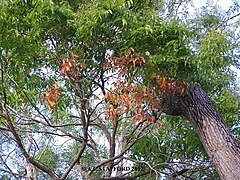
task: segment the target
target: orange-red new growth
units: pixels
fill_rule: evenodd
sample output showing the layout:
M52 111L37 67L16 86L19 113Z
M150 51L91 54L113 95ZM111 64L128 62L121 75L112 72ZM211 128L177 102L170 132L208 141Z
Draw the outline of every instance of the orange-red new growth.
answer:
M62 64L59 66L61 66L61 70L59 71L61 75L66 75L68 72L72 71L75 64L75 59L73 58L67 59L69 58L65 58L62 60Z
M63 58L62 63L60 65L61 68L59 72L62 75L67 75L73 80L75 80L78 75L79 75L80 71L80 69L86 69L86 65L87 66L85 62L76 63L76 58L77 58L79 57L75 54L73 54L71 58Z
M141 65L146 62L145 61L144 57L139 53L136 53L134 49L132 48L128 49L130 50L125 50L120 58L116 57L110 57L110 66L113 70L120 69L120 74L128 73L126 72L128 71L124 70L125 68L134 67L138 65Z
M104 69L110 69L118 74L114 83L111 84L115 87L105 94L106 110L106 114L105 119L108 120L112 119L116 121L118 116L130 117L133 123L146 120L150 123L156 123L156 127L161 128L162 126L162 122L158 116L160 101L159 97L165 94L175 92L175 90L179 91L182 95L186 88L182 81L175 81L163 76L155 75L149 80L154 82L154 85L149 83L148 85L144 84L140 85L139 78L141 83L141 78L136 77L134 71L135 67L137 69L146 62L143 56L144 54L136 53L134 49L130 48L130 49L125 51L121 57L112 57L106 58L107 62L103 66ZM145 57L151 55L148 51L145 53Z
M156 121L155 113L154 112L157 108L159 103L156 96L157 95L155 89L148 86L136 86L137 78L128 70L132 71L132 67L136 68L144 64L145 60L143 56L145 54L136 53L134 49L130 48L129 50L124 51L123 55L120 58L116 57L111 57L107 58L108 62L102 66L105 68L109 68L113 70L119 72L115 82L113 83L114 89L110 89L105 95L106 109L106 114L105 119L108 120L111 118L115 119L115 117L123 115L127 117L132 117L132 122L134 123L140 121L146 120L152 123ZM159 79L159 85L161 83L161 87L164 88L165 82L160 82L165 79ZM151 55L148 52L147 55Z
M54 86L53 84L54 88L50 89L45 92L46 96L46 103L49 109L53 111L55 105L58 97L59 96L59 92L58 92L60 87L59 86L58 84L54 84Z

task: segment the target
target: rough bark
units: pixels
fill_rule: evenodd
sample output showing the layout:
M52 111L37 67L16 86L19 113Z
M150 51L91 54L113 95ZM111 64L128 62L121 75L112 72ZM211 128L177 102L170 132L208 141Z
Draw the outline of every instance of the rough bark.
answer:
M190 121L199 137L209 157L216 169L221 179L226 180L240 180L240 147L237 141L231 136L230 132L227 127L213 103L207 95L202 89L198 83L193 89L189 88L188 92L184 94L173 93L162 97L161 104L162 111L170 115L183 115Z

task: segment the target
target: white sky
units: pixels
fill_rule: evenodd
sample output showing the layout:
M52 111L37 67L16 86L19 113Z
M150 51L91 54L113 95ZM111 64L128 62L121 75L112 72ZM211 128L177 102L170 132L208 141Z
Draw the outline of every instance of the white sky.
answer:
M193 0L194 5L197 9L198 8L202 6L205 6L207 3L208 2L212 4L216 4L221 6L224 10L227 10L233 3L233 1L231 0ZM240 0L235 0L238 1Z

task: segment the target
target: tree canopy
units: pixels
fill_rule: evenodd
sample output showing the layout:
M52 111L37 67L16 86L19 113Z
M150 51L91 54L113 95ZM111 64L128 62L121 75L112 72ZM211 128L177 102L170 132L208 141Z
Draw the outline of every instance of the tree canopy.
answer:
M240 97L236 82L236 75L231 67L239 68L239 13L239 6L236 2L226 11L210 4L190 15L186 8L191 6L191 1L176 0L149 0L145 1L135 0L38 0L1 0L0 5L0 84L1 88L0 97L1 104L0 111L0 178L5 179L38 179L73 179L80 176L84 179L120 176L149 179L162 178L190 179L219 178L191 124L183 116L172 116L162 112L159 106L161 100L160 96L176 90L182 95L198 82L211 98L235 137L240 139L239 119L238 114Z

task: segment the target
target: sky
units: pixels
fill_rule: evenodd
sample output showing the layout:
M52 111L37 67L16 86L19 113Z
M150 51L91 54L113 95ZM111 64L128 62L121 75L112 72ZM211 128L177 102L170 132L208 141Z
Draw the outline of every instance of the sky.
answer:
M206 5L207 2L211 2L211 3L220 5L224 10L227 10L233 3L233 1L231 0L193 0L194 6L196 6L198 8L202 6ZM240 1L240 0L236 0L236 1Z

